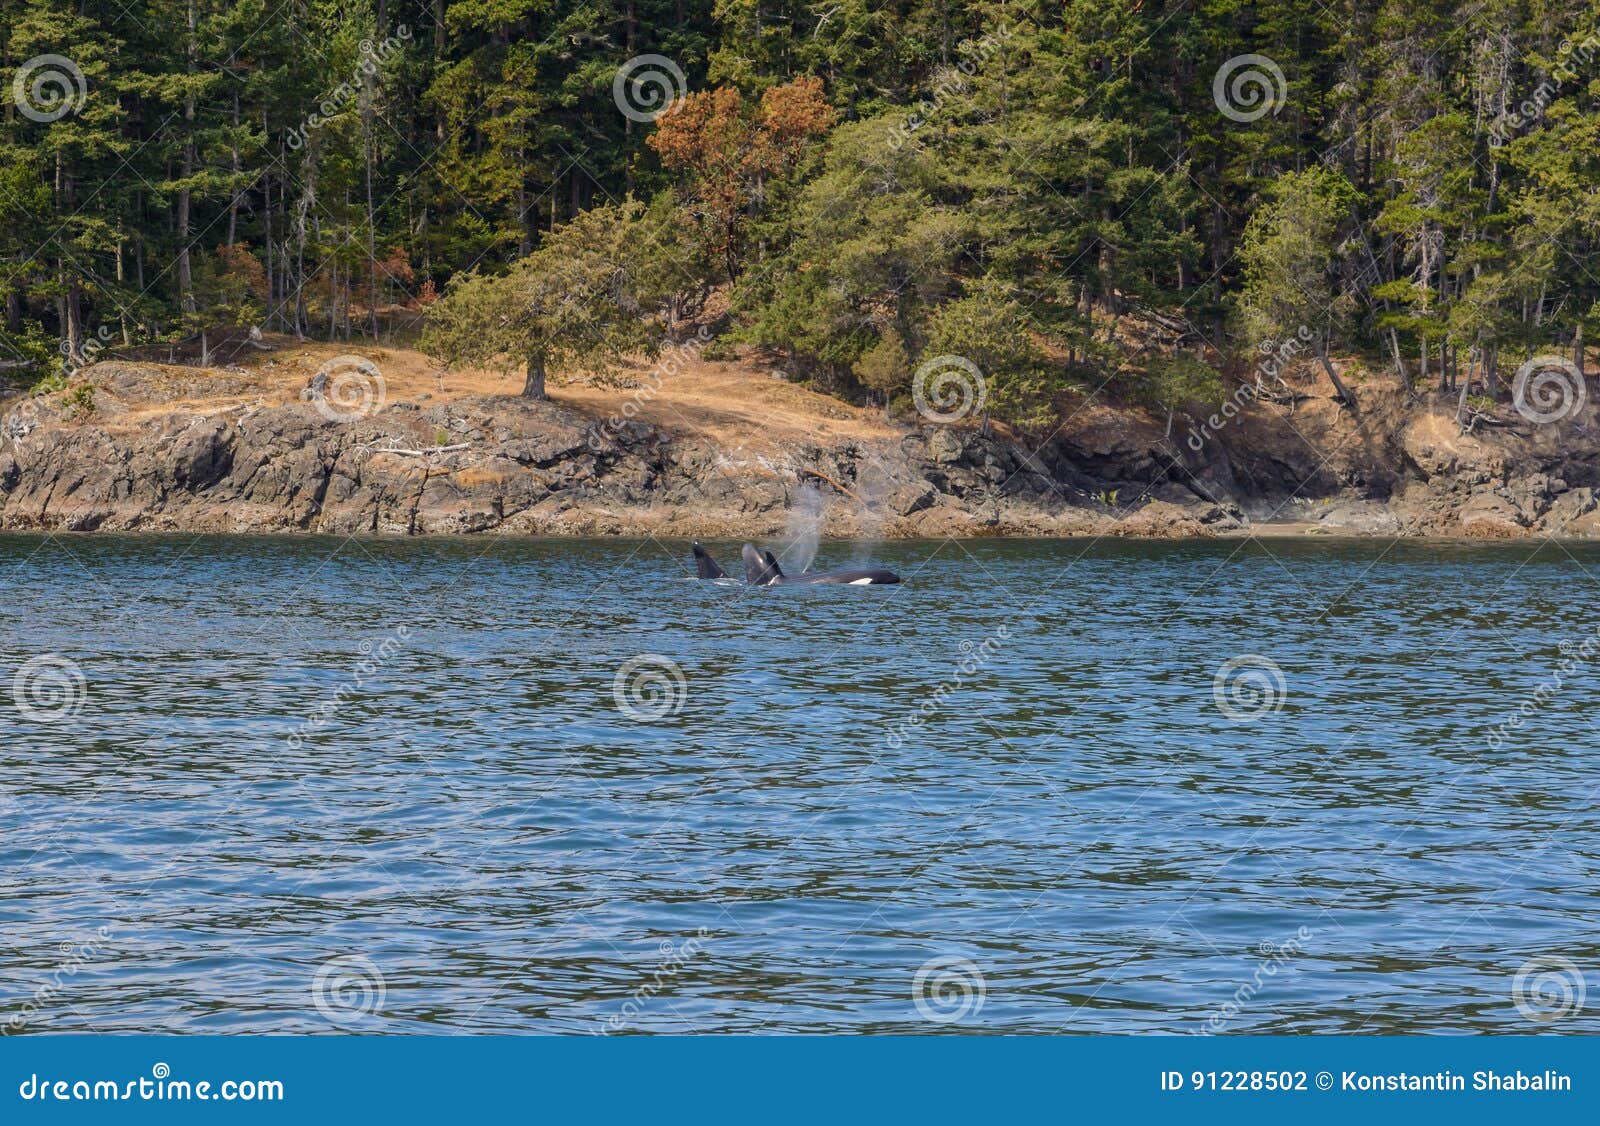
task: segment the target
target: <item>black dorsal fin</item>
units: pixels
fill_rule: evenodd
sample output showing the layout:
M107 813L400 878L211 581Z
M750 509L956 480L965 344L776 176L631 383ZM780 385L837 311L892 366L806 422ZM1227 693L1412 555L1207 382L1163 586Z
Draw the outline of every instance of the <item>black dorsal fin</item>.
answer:
M716 579L725 578L726 574L722 569L709 555L697 541L691 545L695 562L697 577L701 579Z
M781 578L781 572L769 554L765 554L746 542L741 551L747 582L758 586L770 585Z

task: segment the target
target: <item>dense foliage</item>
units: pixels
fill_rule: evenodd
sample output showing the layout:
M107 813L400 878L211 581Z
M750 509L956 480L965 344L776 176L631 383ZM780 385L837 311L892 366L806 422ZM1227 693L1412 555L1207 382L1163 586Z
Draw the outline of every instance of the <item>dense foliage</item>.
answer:
M81 363L97 346L188 339L225 325L343 338L393 332L446 295L431 336L442 355L527 365L532 391L546 362L600 360L642 339L618 317L690 316L724 287L738 338L773 349L789 371L846 394L893 400L928 356L970 356L991 380L989 410L1024 422L1044 421L1062 388L1101 385L1165 406L1216 395L1201 366L1292 337L1310 341L1341 398L1355 405L1329 356L1364 350L1423 387L1472 374L1502 391L1505 361L1556 346L1579 358L1600 317L1600 7L1592 0L1199 0L587 0L0 0L0 74L11 93L0 116L0 276L7 364Z

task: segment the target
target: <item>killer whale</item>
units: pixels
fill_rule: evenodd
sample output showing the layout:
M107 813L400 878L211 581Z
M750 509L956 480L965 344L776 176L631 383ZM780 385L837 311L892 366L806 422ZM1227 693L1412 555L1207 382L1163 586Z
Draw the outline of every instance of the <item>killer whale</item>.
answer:
M752 545L746 543L741 551L747 580L751 585L767 586L776 585L893 585L902 581L894 572L881 569L862 569L820 573L806 573L785 576L772 552L760 552Z
M789 585L893 585L901 582L899 575L883 569L858 569L819 573L784 574L773 553L760 551L747 542L741 552L747 584L758 586ZM698 577L702 579L723 578L727 575L699 544L695 543L692 547Z
M691 545L696 568L697 578L704 580L727 578L726 574L721 568L709 555L697 541Z

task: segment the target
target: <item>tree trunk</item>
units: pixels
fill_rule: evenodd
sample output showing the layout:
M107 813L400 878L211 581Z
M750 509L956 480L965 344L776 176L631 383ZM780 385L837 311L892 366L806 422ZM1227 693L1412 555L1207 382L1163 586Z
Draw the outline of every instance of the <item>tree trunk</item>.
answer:
M303 189L296 203L294 230L296 245L293 272L295 297L293 330L297 338L303 339L310 326L308 303L305 291L305 254L309 233L310 213L315 204L316 181L318 172L315 148L309 150L302 169Z
M236 92L233 99L233 113L234 139L231 150L231 168L235 178L231 186L228 216L227 245L231 248L236 242L238 213L242 190L238 183L242 170L241 158L237 143L238 130L240 123L240 107L239 98Z
M376 261L375 216L373 184L372 102L375 95L370 76L366 76L363 83L364 93L362 112L363 145L365 164L365 176L369 285L369 325L371 337L376 341L379 335L377 310L378 300L378 283Z
M271 172L264 169L262 175L263 205L262 212L265 259L265 271L267 284L266 305L266 315L260 327L265 331L270 331L274 326L278 312L277 301L277 274L278 264L276 260L272 218L273 201L271 191Z
M1326 336L1318 339L1317 349L1319 361L1335 387L1337 399L1355 413L1357 408L1355 398L1338 375L1329 358L1328 345Z
M68 283L63 301L63 328L67 357L74 366L83 364L86 358L83 351L83 334L81 292L80 285L75 278ZM64 260L60 268L65 269Z
M125 282L124 265L123 241L120 237L116 242L115 275L119 286ZM131 336L127 317L126 306L119 304L119 321L123 347L131 346Z
M1392 327L1387 331L1396 370L1400 376L1408 396L1413 393L1413 388L1408 370L1405 366L1396 330Z
M542 400L547 398L545 388L545 357L541 354L536 354L528 357L527 364L525 382L521 393L522 397Z
M338 286L338 262L336 258L329 261L329 306L328 343L337 342L338 336L338 317L340 292Z
M180 172L186 185L179 190L177 199L176 234L179 245L176 266L176 275L181 307L185 313L194 314L197 308L193 288L189 237L191 222L191 194L188 181L195 171L196 151L193 135L196 121L196 104L194 95L190 93L184 102L185 139ZM192 74L195 70L197 17L195 1L191 0L187 8L187 71Z

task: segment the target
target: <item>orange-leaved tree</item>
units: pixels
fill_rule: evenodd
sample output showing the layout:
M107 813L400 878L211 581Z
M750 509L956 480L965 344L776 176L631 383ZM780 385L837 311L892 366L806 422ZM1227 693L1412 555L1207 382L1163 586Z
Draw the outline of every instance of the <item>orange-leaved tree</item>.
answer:
M710 253L722 266L730 282L739 278L744 225L761 200L767 180L794 168L810 139L827 131L835 123L835 113L825 98L819 77L804 77L767 89L752 109L737 89L723 88L689 94L656 120L656 129L647 141L667 168L679 173L681 201L706 239Z

